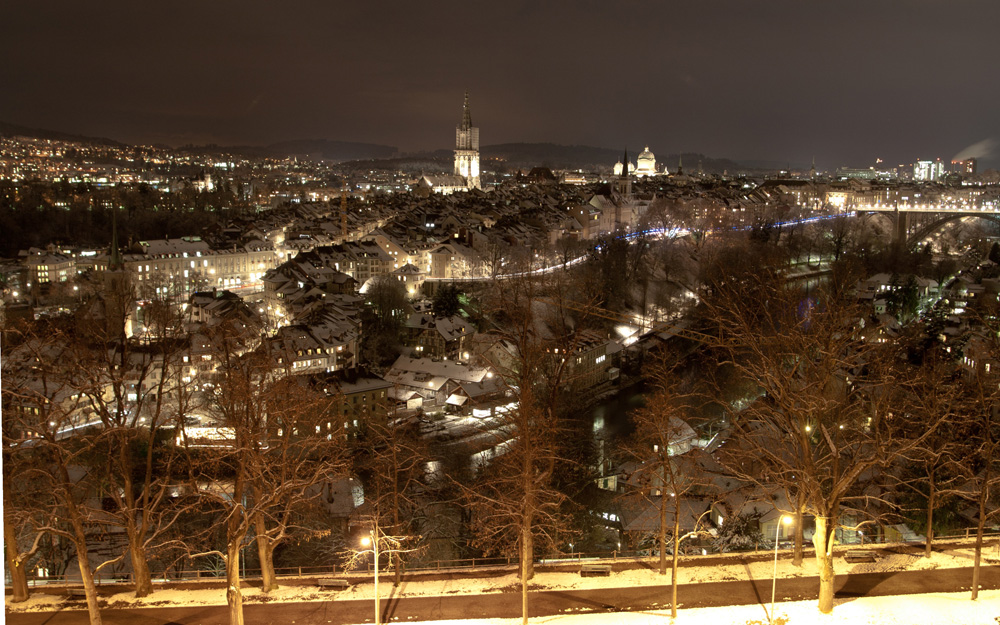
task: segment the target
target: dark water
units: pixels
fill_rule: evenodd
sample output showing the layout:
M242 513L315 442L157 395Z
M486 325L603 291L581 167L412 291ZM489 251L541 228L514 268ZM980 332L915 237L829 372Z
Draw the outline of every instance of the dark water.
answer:
M628 436L632 430L628 415L631 411L642 406L644 402L645 385L637 385L628 388L613 396L605 399L590 409L590 420L592 421L595 440L601 440L611 443L617 442Z

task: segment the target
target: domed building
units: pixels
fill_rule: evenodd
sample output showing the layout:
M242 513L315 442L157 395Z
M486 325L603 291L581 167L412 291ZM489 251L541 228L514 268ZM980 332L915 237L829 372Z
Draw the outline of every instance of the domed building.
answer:
M621 176L623 171L623 164L621 161L617 161L613 167L613 172L614 176ZM635 165L630 162L628 164L628 172L630 175L635 173L636 169Z
M641 177L657 175L655 155L650 151L647 145L644 150L637 158L636 169L635 167L634 173L637 177Z

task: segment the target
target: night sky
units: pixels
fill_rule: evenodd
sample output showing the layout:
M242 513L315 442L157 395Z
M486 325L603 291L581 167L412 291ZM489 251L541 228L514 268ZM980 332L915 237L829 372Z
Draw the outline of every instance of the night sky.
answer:
M873 164L878 156L890 164L909 163L918 158L951 158L975 143L993 152L982 164L1000 168L1000 0L731 0L563 2L476 1L336 2L332 1L48 2L7 2L0 25L0 121L132 142L254 144L305 138L359 141L397 146L404 151L452 148L465 88L470 90L474 125L480 126L483 145L518 141L592 145L636 151L648 144L654 153L701 152L712 157L767 160L807 165L814 155L819 169Z

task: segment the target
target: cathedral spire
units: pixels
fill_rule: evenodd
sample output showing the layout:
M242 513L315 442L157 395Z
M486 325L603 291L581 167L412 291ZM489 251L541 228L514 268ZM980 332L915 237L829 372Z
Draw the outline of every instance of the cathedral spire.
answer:
M456 141L454 174L465 179L465 185L469 188L481 189L479 165L479 129L472 126L471 114L468 91L465 91L462 122L456 127Z
M109 263L108 268L112 270L122 269L124 264L120 251L119 246L117 227L117 209L115 209L112 215L113 219L112 238L109 254Z
M465 92L463 111L463 117L461 129L464 130L470 130L472 127L471 112L469 104L469 94L467 89Z

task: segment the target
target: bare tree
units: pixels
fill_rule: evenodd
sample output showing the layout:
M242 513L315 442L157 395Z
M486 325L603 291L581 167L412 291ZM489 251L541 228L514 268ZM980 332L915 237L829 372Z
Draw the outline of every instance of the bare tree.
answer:
M6 568L11 578L11 601L15 603L26 601L30 595L27 580L27 567L41 547L46 534L35 529L41 524L35 502L37 496L30 484L21 479L14 479L14 473L19 463L15 461L16 451L7 447L8 439L12 446L17 444L5 435L3 470L3 516ZM10 427L11 423L5 423L4 428ZM9 408L5 404L4 411Z
M90 530L103 519L89 503L92 499L96 478L86 458L93 448L91 435L87 433L89 423L84 396L72 385L72 372L78 368L78 356L71 347L72 339L58 326L50 326L41 331L28 334L15 350L9 350L4 359L4 413L3 434L6 457L16 465L19 479L31 484L37 495L35 503L39 520L35 530L68 540L73 544L87 601L88 613L92 625L102 623L94 581L95 570L90 561Z
M499 371L516 403L516 407L504 413L491 431L495 444L493 457L486 460L471 488L464 490L472 512L473 544L487 553L517 553L522 594L522 618L526 624L528 615L528 584L534 573L534 555L538 549L550 549L559 544L567 525L562 507L566 500L565 494L554 488L553 479L561 460L560 399L566 392L570 381L574 346L580 335L570 329L558 288L548 292L555 298L548 300L552 315L547 316L538 312L545 307L538 301L541 285L533 278L516 278L497 282L489 307L500 329L493 353L494 368Z
M220 366L213 389L213 412L219 427L229 435L225 443L199 455L200 461L191 471L191 488L207 504L220 511L224 547L199 552L191 557L214 555L223 559L227 581L227 600L231 625L240 625L243 621L240 562L242 549L251 533L255 532L267 589L275 587L272 559L273 549L290 535L297 510L322 496L320 484L333 479L342 457L339 453L341 422L334 429L327 400L308 386L304 379L289 374L290 362L278 360L263 347L247 352L238 335L221 330L215 338Z
M1000 415L998 409L1000 397L997 374L988 370L985 362L980 364L968 381L968 400L967 409L972 427L968 429L971 452L962 462L956 464L962 471L963 487L954 491L960 496L975 503L977 510L977 523L971 599L975 601L978 597L980 582L980 571L985 527L990 520L1000 517L1000 508L988 505L990 501L1000 495ZM995 323L987 323L991 340L986 356L987 360L995 364L1000 353Z
M943 419L947 427L939 427L919 445L912 448L895 469L896 483L916 498L924 500L925 530L925 557L931 557L934 534L935 511L946 499L954 496L960 480L962 460L969 452L967 444L970 426L967 408L968 385L963 382L964 375L960 366L952 357L946 358L943 350L939 348L923 354L923 362L916 364L900 364L905 374L901 375L899 412L905 415L904 419L893 424L899 428L916 430L903 436L911 437L923 430L928 423Z
M845 293L832 290L807 297L777 274L763 271L736 279L716 281L714 297L705 300L712 317L711 340L736 370L759 389L759 396L742 409L731 405L734 437L719 456L731 473L768 491L776 487L802 494L806 512L815 516L816 528L813 538L820 574L819 609L826 614L833 609L834 576L833 545L842 514L852 492L869 470L888 465L923 439L899 440L890 426L893 419L890 377L892 361L884 357L879 342L869 341L861 329L859 311ZM931 433L937 424L930 423L926 431Z
M668 536L672 553L671 572L671 616L676 619L679 553L682 539L681 519L685 509L683 503L688 495L704 495L710 491L710 482L690 450L695 434L690 424L690 417L700 399L690 386L686 388L675 367L659 365L650 376L654 383L654 391L646 397L645 404L631 415L636 430L626 452L635 464L627 482L637 490L625 496L638 497L656 508L658 515L657 541L659 554L658 574L666 575ZM691 532L697 536L699 527L693 527ZM668 520L673 515L672 525Z
M420 537L419 526L424 506L428 503L419 499L426 496L423 485L428 454L418 429L413 422L404 422L394 419L381 422L375 418L370 418L362 424L354 451L355 471L361 478L365 488L365 498L368 514L382 531L402 542L406 536L407 550L395 549L392 554L395 587L400 584L404 564L403 555L412 553L417 549Z
M410 309L404 286L392 276L385 274L374 278L364 296L367 304L362 320L364 330L361 349L365 360L377 364L390 363L398 354L401 335L406 319L406 313Z
M105 291L105 314L100 318L82 318L74 333L76 349L80 357L73 384L86 399L95 420L92 457L102 475L100 496L106 500L107 524L120 526L128 539L128 551L118 557L130 561L136 597L144 597L152 592L149 556L163 543L163 533L185 510L169 495L176 492L170 481L174 457L173 448L168 439L177 427L182 427L191 394L184 379L189 366L183 363L184 345L180 315L164 300L156 300L147 304L145 326L134 338L126 334L137 305L130 288Z
M266 593L278 587L273 560L275 548L292 538L302 539L326 533L326 529L319 529L301 522L311 516L308 511L318 512L322 484L346 473L342 420L330 407L334 403L305 377L285 375L276 379L267 386L264 406L266 410L265 436L261 446L253 449L251 469L252 497L257 504L254 519L254 530L262 573L262 588Z

